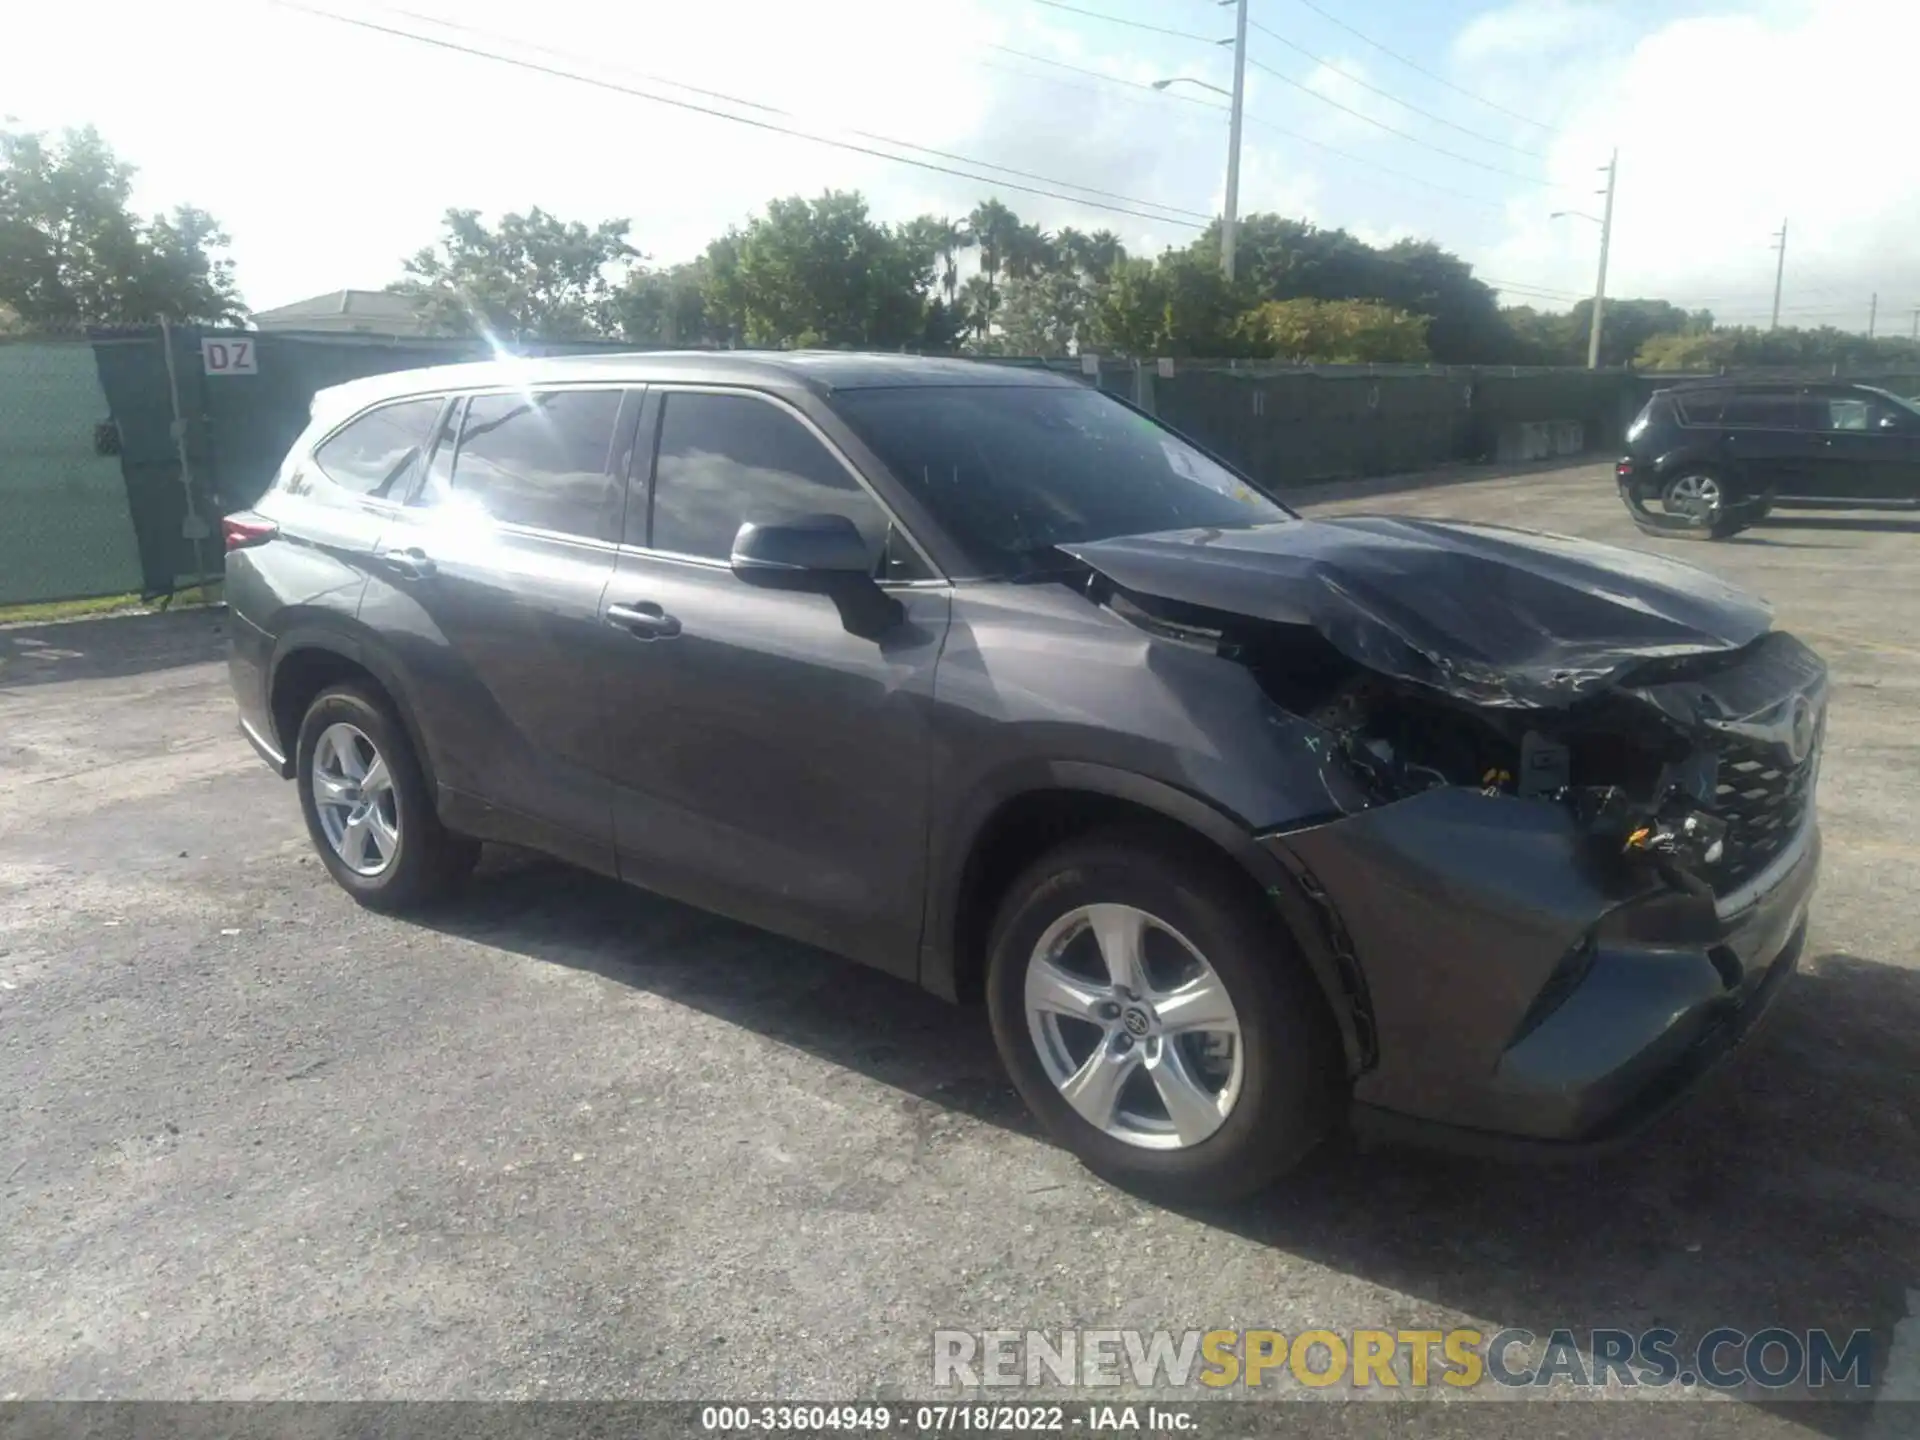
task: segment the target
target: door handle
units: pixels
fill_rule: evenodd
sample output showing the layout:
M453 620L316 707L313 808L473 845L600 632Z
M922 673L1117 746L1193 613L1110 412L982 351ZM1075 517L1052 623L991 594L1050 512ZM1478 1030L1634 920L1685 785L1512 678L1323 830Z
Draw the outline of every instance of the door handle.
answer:
M402 578L417 579L429 577L436 573L435 561L418 545L384 551L382 556Z
M615 604L608 607L606 614L607 623L626 630L639 639L671 638L681 633L681 623L676 617L666 614L659 605L652 602L642 602L631 606Z

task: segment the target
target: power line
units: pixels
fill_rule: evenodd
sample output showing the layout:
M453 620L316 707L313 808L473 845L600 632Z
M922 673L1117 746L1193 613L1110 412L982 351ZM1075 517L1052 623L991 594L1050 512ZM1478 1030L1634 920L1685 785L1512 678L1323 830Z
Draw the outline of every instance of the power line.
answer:
M1390 58L1452 91L1511 118L1551 133L1554 127L1521 114L1454 83L1368 36L1311 0L1297 0L1305 7Z
M1223 43L1215 38L1115 16L1065 3L1061 0L1035 0L1035 2L1055 9L1139 30L1211 45Z
M1388 124L1321 93L1252 56L1247 56L1248 63L1267 74L1321 102L1400 138L1466 164L1543 188L1554 188L1550 181L1463 155ZM1038 4L1112 24L1215 46L1224 42L1203 35L1139 22L1068 4L1061 0L1034 0Z
M1463 203L1495 211L1505 210L1505 206L1500 202L1401 171L1303 134L1265 118L1250 113L1245 116L1246 123L1269 130L1353 163L1423 188L1447 195ZM1226 114L1228 107L1169 90L1160 90L1146 84L1004 45L992 44L989 48L1025 59L1145 92L1160 99L1175 101ZM1044 81L1048 78L1028 74L1027 78ZM1071 86L1084 92L1089 87Z
M1249 55L1248 62L1263 72L1325 104L1363 121L1383 131L1465 164L1522 181L1541 188L1554 188L1551 182L1453 151L1381 121L1320 92Z
M1009 167L859 129L849 129L848 133L874 141L1015 176L1061 186L1129 204L1142 205L1206 222L1213 218L1209 213L1172 206ZM474 26L397 7L381 6L382 11L450 30L478 36L504 44L520 44L534 51L565 60L582 61L585 57L548 47L535 45ZM634 72L640 79L790 119L802 118L787 110L644 72Z
M1299 45L1257 20L1252 20L1252 26L1273 40L1334 74L1415 114L1484 143L1532 157L1542 158L1542 152L1515 145L1461 125L1420 107L1339 67Z
M270 4L322 19L541 74L835 148L1009 190L1052 198L1096 209L1194 230L1205 229L1205 224L1072 194L998 179L726 111L555 66L308 5L295 0L265 0ZM749 108L766 110L770 107L713 92L700 92ZM926 149L882 137L869 137L900 148ZM983 169L1006 168L962 157L954 157ZM1070 182L1045 178L1049 185L1083 189ZM676 82L650 77L652 82L690 90ZM1157 202L1134 200L1129 203L1163 209Z

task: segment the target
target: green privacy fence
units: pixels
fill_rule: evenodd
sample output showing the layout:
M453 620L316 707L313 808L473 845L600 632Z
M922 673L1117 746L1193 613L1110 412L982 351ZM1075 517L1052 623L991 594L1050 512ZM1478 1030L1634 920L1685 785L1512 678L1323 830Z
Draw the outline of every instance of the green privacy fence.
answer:
M70 341L0 341L0 605L130 592L141 587L142 573L122 471L101 429L109 419L109 407L99 384L92 347Z
M221 571L218 517L254 503L303 426L315 391L363 375L485 357L486 347L476 341L142 326L52 337L0 339L0 605L138 591L157 597ZM1504 428L1527 421L1578 421L1589 450L1609 450L1651 390L1678 377L1564 370L1283 365L1081 358L1003 361L1072 374L1145 407L1273 487L1286 489L1340 477L1405 472L1493 456ZM632 349L612 343L531 347L536 354ZM1920 393L1920 377L1881 376L1875 379L1904 394Z

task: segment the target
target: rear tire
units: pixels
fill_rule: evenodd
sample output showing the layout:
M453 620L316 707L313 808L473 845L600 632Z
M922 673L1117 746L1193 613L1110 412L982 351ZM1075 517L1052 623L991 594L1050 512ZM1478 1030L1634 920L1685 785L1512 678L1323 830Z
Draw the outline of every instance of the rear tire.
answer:
M410 740L386 699L369 688L349 683L326 689L310 704L298 731L295 769L302 810L314 847L336 882L364 907L392 912L419 908L446 897L461 885L478 859L479 843L447 831L440 821Z
M1683 538L1724 540L1746 528L1757 516L1752 508L1743 506L1729 495L1725 481L1718 471L1705 466L1689 466L1679 471L1662 484L1660 507L1677 522L1667 527L1642 523L1641 528L1649 532Z
M1015 881L1003 899L990 941L987 994L995 1041L1015 1086L1049 1132L1094 1172L1124 1187L1176 1202L1227 1202L1261 1190L1305 1156L1333 1126L1341 1085L1338 1044L1325 1002L1277 920L1223 861L1154 829L1117 829L1067 842L1044 856ZM1140 984L1122 990L1109 951L1129 949L1141 957ZM1142 940L1116 942L1136 923Z

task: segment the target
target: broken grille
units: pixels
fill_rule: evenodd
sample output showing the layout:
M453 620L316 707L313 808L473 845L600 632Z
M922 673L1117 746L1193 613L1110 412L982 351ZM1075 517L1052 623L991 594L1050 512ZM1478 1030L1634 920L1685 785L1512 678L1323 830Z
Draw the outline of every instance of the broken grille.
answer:
M1794 840L1809 815L1824 730L1824 718L1805 760L1795 765L1778 746L1729 737L1721 749L1714 810L1728 825L1725 857L1715 871L1715 885L1722 895L1737 890L1763 872Z

